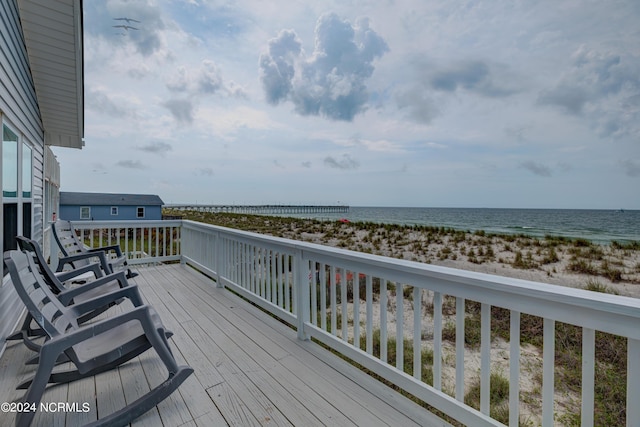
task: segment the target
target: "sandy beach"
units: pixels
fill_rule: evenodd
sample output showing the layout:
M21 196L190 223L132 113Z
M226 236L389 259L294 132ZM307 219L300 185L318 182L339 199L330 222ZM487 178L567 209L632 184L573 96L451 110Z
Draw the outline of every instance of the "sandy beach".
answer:
M461 269L578 288L615 293L622 295L640 298L640 242L600 245L583 239L573 240L550 236L541 239L522 235L490 235L481 231L471 232L435 227L420 227L367 223L349 223L280 217L234 214L215 214L196 212L179 212L174 213L189 219L234 228L363 252Z

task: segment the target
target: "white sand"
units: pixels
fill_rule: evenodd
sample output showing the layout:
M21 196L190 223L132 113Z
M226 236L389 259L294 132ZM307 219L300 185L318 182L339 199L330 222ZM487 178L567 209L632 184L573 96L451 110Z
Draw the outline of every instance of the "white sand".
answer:
M602 258L584 261L598 268L606 261L612 269L621 271L623 280L614 282L607 277L577 273L567 270L573 255L572 251L580 250L587 252L588 248L577 248L569 242L554 248L559 261L551 263L543 263L549 251L542 246L531 245L532 239L520 239L510 242L501 237L485 237L467 234L465 241L456 243L450 236L440 236L439 241L430 241L426 233L413 231L406 235L383 237L374 245L371 241L377 238L354 226L342 225L340 231L340 236L327 239L325 233L295 229L282 234L286 237L337 247L370 252L376 254L461 269L578 288L583 288L590 282L596 282L622 295L640 298L640 251L621 250L608 246L601 246ZM529 255L536 268L516 268L512 265L518 251L526 259ZM482 260L481 263L472 262L473 257L468 256L470 248L476 254L490 247L494 254L491 260L485 261L486 256L476 255L476 260ZM444 250L449 252L447 259L441 259ZM420 244L422 251L415 251L416 244Z

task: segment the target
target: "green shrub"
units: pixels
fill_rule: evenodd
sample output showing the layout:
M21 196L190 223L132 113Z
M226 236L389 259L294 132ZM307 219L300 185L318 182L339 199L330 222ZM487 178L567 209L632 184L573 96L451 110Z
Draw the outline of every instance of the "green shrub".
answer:
M600 283L600 282L596 280L590 279L590 281L589 279L584 287L584 289L595 292L605 293L618 295L619 294L616 290L609 287Z
M509 393L509 380L502 375L496 372L492 372L490 376L490 416L495 419L503 423L509 423L509 415L508 406L505 411L504 405L500 405L508 399ZM465 396L464 399L464 403L477 409L480 409L480 391L481 387L479 379L473 383L473 384Z
M597 275L599 270L589 262L582 259L577 259L573 256L566 269L571 272L578 273L593 275Z

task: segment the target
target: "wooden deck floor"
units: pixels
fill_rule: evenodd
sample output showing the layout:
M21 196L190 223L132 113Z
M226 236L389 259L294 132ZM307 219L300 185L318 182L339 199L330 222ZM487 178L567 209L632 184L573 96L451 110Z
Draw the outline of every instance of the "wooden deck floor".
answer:
M155 307L167 328L175 333L169 342L180 364L188 364L196 371L179 389L154 409L137 419L132 426L208 426L238 425L311 426L320 425L343 426L377 426L448 425L432 414L313 343L297 340L295 331L223 289L216 288L214 282L188 267L179 265L140 268L140 276L132 280L139 285L146 300ZM166 373L155 352L149 351L118 369L66 385L49 387L42 402L77 402L80 407L88 402L89 412L38 413L33 425L54 426L75 426L96 420L99 414L107 414L125 405L165 379ZM0 363L0 402L20 401L23 390L15 390L16 385L33 374L35 367L23 365L31 354L20 341L9 343ZM14 414L0 412L0 425L14 425ZM126 309L127 301L111 312Z

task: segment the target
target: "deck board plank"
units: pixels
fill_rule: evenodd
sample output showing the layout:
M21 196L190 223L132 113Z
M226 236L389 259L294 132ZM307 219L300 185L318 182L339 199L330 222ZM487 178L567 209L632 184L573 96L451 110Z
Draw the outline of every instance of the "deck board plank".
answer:
M117 368L113 370L101 373L95 376L96 384L97 410L97 416L100 418L115 412L125 406L125 398L122 384L120 379L120 375Z
M29 350L19 341L9 341L3 356L0 360L0 376L2 379L2 385L0 388L0 403L20 402L24 393L24 390L16 390L16 386L24 379L27 367L23 363L34 354ZM15 414L10 412L0 412L0 425L14 425L15 421Z
M261 426L258 421L248 409L244 402L227 382L223 382L207 389L207 392L224 417L229 426Z
M36 427L64 427L66 422L66 413L63 408L60 412L56 406L59 403L63 403L67 402L68 388L68 384L64 384L53 387L49 387L43 396L42 402L47 409L39 408L32 425ZM64 364L65 369L69 369L69 364Z
M97 414L95 410L96 406L96 386L94 377L89 377L81 380L72 382L68 384L68 389L67 400L70 402L75 402L81 405L85 403L89 403L89 411L70 412L66 414L66 425L84 425L94 421L97 419Z
M127 404L129 404L150 391L150 388L143 369L140 357L136 357L135 359L120 367L119 370L123 383L123 387ZM162 425L161 419L156 407L137 419L132 424L138 427L148 426L151 427Z

